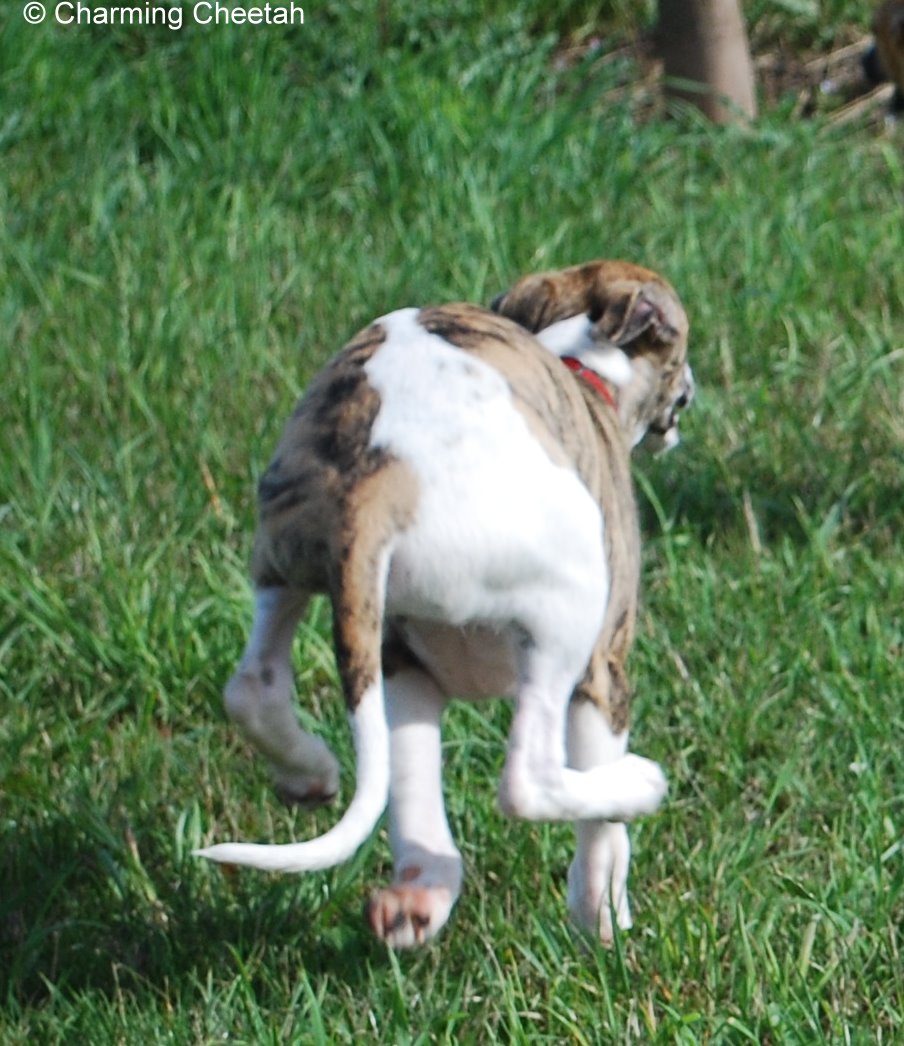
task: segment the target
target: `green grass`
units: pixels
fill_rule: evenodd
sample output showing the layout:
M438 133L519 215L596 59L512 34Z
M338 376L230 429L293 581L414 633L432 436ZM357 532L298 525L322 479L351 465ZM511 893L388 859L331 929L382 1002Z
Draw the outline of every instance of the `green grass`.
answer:
M904 664L902 159L900 131L791 121L781 105L748 131L649 118L645 98L624 93L635 67L608 50L649 25L650 9L614 3L599 23L595 5L522 3L489 5L328 4L307 8L305 29L127 30L28 28L14 7L0 16L0 1042L422 1042L891 1043L901 1041L904 902ZM448 803L467 866L466 891L437 946L395 958L370 938L359 915L364 896L390 869L382 833L346 867L302 877L229 876L188 856L201 839L308 837L337 816L285 811L221 712L220 691L242 647L251 612L245 570L253 524L253 484L303 383L361 324L398 305L462 298L484 302L523 272L599 256L625 256L664 271L691 313L699 400L684 422L684 444L661 461L638 460L645 533L644 607L632 671L637 693L634 748L666 766L672 789L665 811L633 828L635 929L606 953L575 937L563 918L569 830L507 822L493 805L509 712L503 705L452 708L447 731ZM322 607L300 633L296 660L303 721L328 737L351 777L351 756ZM753 36L821 47L864 24L859 5L750 4ZM575 65L556 61L562 49L598 35L604 46Z

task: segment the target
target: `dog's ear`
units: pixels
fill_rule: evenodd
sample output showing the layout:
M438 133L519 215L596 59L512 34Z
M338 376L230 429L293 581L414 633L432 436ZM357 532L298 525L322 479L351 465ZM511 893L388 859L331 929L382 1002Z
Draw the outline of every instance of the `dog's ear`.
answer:
M496 297L490 306L494 311L513 320L535 334L553 324L583 314L589 317L598 340L623 348L631 355L632 347L640 348L639 342L672 345L687 333L687 319L674 291L650 270L619 261L600 261L562 270L523 277L506 292Z
M659 343L671 344L680 336L680 332L669 317L675 306L661 286L653 282L637 283L633 281L619 281L606 287L604 295L591 310L590 317L597 332L606 340L630 352L630 348L642 336Z
M560 317L557 313L559 302L559 294L556 282L547 275L530 275L521 279L507 291L496 296L490 306L493 311L512 320L533 333L542 329Z

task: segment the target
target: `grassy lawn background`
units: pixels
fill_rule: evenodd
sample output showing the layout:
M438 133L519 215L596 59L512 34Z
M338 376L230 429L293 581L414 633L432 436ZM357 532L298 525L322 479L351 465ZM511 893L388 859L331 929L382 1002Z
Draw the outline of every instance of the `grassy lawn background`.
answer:
M0 978L0 1038L4 1043L411 1042L898 1043L904 1018L904 771L904 539L901 526L904 453L904 168L900 130L795 118L791 101L768 109L754 128L716 130L687 115L664 121L651 112L626 43L649 28L650 9L586 3L397 4L360 2L306 6L304 28L30 28L14 4L0 15ZM312 835L337 817L284 810L221 711L220 690L243 646L251 612L246 577L256 479L305 380L365 322L397 306L455 299L486 301L524 272L602 256L625 257L659 269L678 287L692 319L692 356L700 391L679 449L661 461L637 460L645 529L644 609L631 672L637 692L633 747L665 765L672 789L664 811L633 828L635 929L607 953L578 940L564 920L569 829L507 822L493 804L509 712L503 704L450 709L446 744L449 812L467 862L466 892L436 947L396 958L371 939L359 915L367 890L390 872L382 833L346 867L303 877L227 874L188 856L193 845L229 836L279 840ZM861 5L760 2L746 7L756 48L828 49L867 31ZM328 640L328 616L320 605L300 633L296 654L300 716L342 755L348 790L352 758Z

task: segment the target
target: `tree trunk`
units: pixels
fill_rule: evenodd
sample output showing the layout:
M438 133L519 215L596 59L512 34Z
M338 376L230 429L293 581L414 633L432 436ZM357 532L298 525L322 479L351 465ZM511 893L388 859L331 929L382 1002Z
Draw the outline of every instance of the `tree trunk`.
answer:
M756 117L756 104L753 69L739 0L659 0L658 44L663 59L667 95L692 103L716 123L723 124Z

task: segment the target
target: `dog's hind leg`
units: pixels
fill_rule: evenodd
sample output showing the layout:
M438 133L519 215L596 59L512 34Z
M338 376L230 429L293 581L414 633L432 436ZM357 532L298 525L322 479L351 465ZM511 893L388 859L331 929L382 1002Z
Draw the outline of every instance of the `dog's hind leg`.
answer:
M566 731L568 702L584 667L577 660L570 665L554 645L527 642L522 652L522 670L499 797L504 812L530 820L593 820L622 821L655 811L668 789L661 769L654 761L632 754L624 754L613 762L581 770L566 767Z
M393 947L404 948L420 945L435 936L445 923L459 894L462 877L462 859L453 841L444 809L441 774L440 720L446 700L432 679L419 668L407 667L390 675L384 682L391 751L390 834L394 860L394 883L371 896L366 913L375 933Z
M338 789L338 763L324 742L301 729L294 710L291 647L296 628L308 602L307 593L284 586L258 588L254 623L249 641L238 668L225 689L226 711L250 742L270 764L277 791L286 802L316 804L334 799Z
M356 780L354 793L341 819L325 833L311 840L275 845L224 843L194 851L195 855L223 863L238 864L274 871L296 872L329 868L349 858L373 831L388 802L390 779L390 749L381 668L382 610L390 555L386 542L364 540L347 544L333 599L334 639L356 753ZM322 743L302 732L288 714L290 690L287 676L276 691L269 670L280 664L288 673L289 637L301 611L298 594L282 589L260 592L258 623L245 664L239 671L238 696L233 705L248 722L257 743L264 745L282 780L309 796L312 783L318 795L335 782L335 760Z
M631 925L627 886L630 857L630 844L626 824L602 820L585 820L576 822L577 850L568 873L568 909L577 924L607 944L612 942L614 935L613 917L618 928L628 929ZM617 761L625 755L629 732L614 733L604 713L590 699L572 700L569 708L567 746L569 765L578 770L586 770Z

